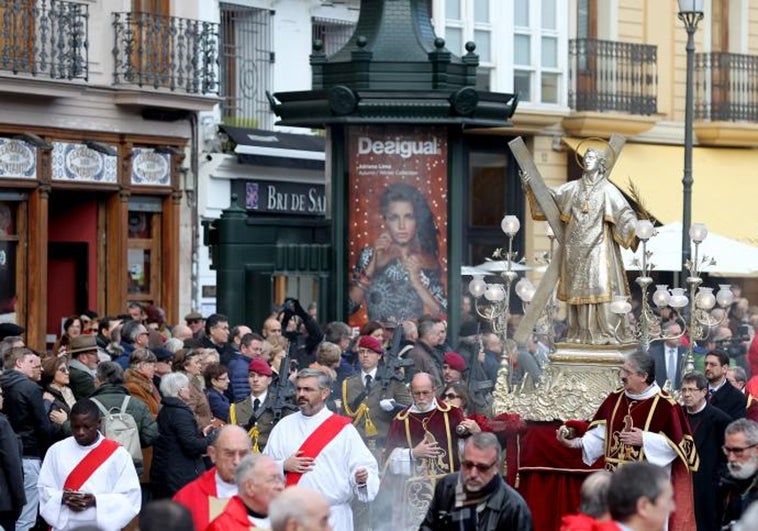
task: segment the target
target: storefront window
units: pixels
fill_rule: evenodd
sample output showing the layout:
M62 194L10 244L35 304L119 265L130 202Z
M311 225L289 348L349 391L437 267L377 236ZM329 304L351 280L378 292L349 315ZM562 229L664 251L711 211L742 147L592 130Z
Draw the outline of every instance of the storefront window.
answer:
M18 203L8 202L0 202L0 316L16 313L16 277L18 239L17 222Z
M128 300L144 303L152 303L160 300L160 277L161 213L155 211L157 205L148 204L147 209L144 202L135 206L141 210L130 210L128 228L128 249L127 253L128 263Z

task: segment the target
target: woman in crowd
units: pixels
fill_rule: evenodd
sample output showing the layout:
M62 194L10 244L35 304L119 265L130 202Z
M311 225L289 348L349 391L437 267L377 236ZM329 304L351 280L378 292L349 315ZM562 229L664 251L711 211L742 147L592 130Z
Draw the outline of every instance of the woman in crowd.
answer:
M181 349L174 355L172 368L173 372L179 372L186 375L190 383L189 388L189 395L187 399L187 404L194 413L201 431L211 424L213 417L211 413L210 406L204 392L204 381L202 375L202 365L203 349Z
M133 398L139 400L144 403L153 419L157 417L161 398L158 390L153 382L157 360L156 356L149 350L140 348L134 350L130 356L129 368L124 373L124 386ZM143 487L145 491L150 481L150 472L153 456L153 447L143 448L143 471L140 477L140 481Z
M464 383L447 384L440 398L447 404L456 407L460 408L464 415L464 419L459 425L465 429L465 434L470 435L481 431L485 427L481 425L486 423L486 418L482 415L470 415L468 409L470 401L470 395L467 387Z
M66 351L71 340L76 337L82 334L82 325L81 318L77 315L72 315L65 319L63 326L63 333L60 339L54 344L53 353L59 354Z
M71 408L76 401L73 392L69 386L69 377L68 356L64 355L48 355L41 361L42 373L40 381L44 393L43 397L49 406L49 411L63 411L68 419ZM71 435L69 420L61 424L53 424L53 440L57 441Z
M201 432L189 403L191 385L187 374L180 372L173 372L163 377L161 382L162 406L157 418L159 436L155 444L151 474L151 481L154 498L170 498L185 485L198 477L205 469L203 457L210 442L208 435L213 427L209 425Z
M225 423L229 423L229 412L230 404L229 400L224 394L228 388L230 382L227 367L218 363L212 363L204 369L205 392L213 417Z

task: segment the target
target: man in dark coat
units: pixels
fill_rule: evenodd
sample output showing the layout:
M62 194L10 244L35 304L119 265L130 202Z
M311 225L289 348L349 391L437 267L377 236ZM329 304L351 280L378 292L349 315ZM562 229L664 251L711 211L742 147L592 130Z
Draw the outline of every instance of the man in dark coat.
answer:
M750 504L758 500L758 423L747 419L738 419L727 426L725 431L724 446L727 462L727 473L723 476L719 491L719 498L724 509L722 522L725 526L739 520Z
M0 413L0 528L11 530L15 528L16 521L26 501L24 490L24 481L22 465L22 447L20 441L12 429L6 417ZM3 393L0 389L0 409L2 409L3 401Z
M426 516L420 527L420 531L429 531L441 529L476 529L482 531L505 529L513 531L531 531L533 527L530 510L521 496L505 482L499 473L502 459L502 450L496 436L492 433L480 432L467 439L462 455L460 471L446 476L436 483L434 496Z
M746 417L746 408L747 400L745 395L729 383L726 377L729 366L729 357L723 351L715 350L708 353L705 357L705 375L709 382L707 399L710 404L722 410L733 420Z
M52 429L49 415L42 396L42 391L38 384L41 374L41 360L32 350L23 347L12 349L6 356L4 362L5 371L0 377L0 382L4 396L4 411L13 430L18 436L23 446L22 463L24 474L24 490L26 497L26 502L17 523L19 529L29 529L35 524L39 501L37 482L42 458L49 445ZM63 414L57 422L61 423L66 420L67 415Z
M706 398L708 383L702 373L687 373L681 380L681 391L686 413L700 460L698 471L693 473L693 483L696 519L698 531L718 531L721 527L720 505L717 498L712 495L718 485L720 473L724 460L722 448L724 441L724 431L731 420L726 413L707 403Z

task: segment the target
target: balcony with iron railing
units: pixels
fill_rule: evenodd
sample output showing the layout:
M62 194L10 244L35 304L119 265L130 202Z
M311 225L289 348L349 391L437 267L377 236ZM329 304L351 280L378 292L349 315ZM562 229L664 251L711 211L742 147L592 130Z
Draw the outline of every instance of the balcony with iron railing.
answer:
M205 21L147 13L119 12L113 14L114 40L113 46L114 70L114 85L121 87L131 87L200 96L216 96L219 90L218 61L219 53L219 24Z
M5 0L0 3L0 77L6 78L12 76L21 79L33 76L41 79L71 81L75 80L88 81L88 31L89 7L86 3L58 0Z
M620 126L625 134L636 134L649 128L655 123L657 110L657 46L595 39L571 39L569 43L569 106L574 112L564 120L564 128L575 134L604 134L611 130L619 131Z
M695 130L700 143L718 145L741 145L752 146L758 143L758 56L753 55L719 52L695 53L694 63L695 85Z

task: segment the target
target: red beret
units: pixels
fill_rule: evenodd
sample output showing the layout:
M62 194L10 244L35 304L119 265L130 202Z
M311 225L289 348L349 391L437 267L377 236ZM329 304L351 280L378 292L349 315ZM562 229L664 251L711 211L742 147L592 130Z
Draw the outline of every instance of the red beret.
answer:
M257 358L251 361L249 365L248 372L254 372L261 375L268 376L272 376L272 369L264 360Z
M373 351L378 354L383 354L383 348L381 342L376 338L372 336L361 336L358 343L358 348L364 348L369 349Z
M450 351L445 353L443 359L443 363L448 365L452 369L462 372L466 369L466 363L463 357L457 352Z

